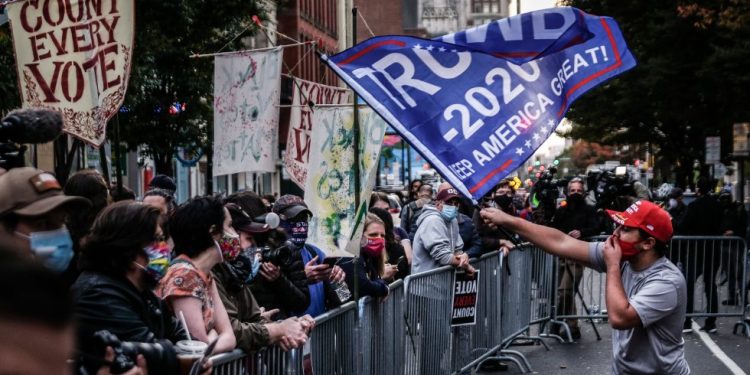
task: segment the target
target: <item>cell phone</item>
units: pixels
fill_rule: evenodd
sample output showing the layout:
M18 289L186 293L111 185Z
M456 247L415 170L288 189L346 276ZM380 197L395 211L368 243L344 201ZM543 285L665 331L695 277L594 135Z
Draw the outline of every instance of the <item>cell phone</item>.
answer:
M405 256L401 256L397 259L396 264L396 266L399 267L404 262L406 262L406 260Z
M327 257L323 260L323 264L326 264L332 267L335 265L340 264L338 263L342 260L341 259L340 257Z

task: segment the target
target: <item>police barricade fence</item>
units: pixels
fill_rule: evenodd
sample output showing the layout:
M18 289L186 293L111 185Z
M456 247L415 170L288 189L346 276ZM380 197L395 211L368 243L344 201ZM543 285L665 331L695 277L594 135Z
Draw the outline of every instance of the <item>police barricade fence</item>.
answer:
M455 267L448 266L407 277L404 281L391 284L389 297L382 299L362 298L357 303L350 302L315 318L316 326L310 340L310 352L306 359L301 348L284 353L277 345L245 357L240 350L212 357L215 373L231 375L248 374L304 374L303 367L307 365L317 374L431 374L467 372L489 358L498 358L512 361L525 371L530 369L528 362L520 353L506 349L514 339L527 335L532 322L539 323L551 319L550 312L535 312L532 307L547 304L551 281L551 259L546 258L541 250L526 243L510 253L508 259L498 252L489 253L472 262L480 274L478 286L475 324L451 328Z
M733 236L674 236L669 243L666 256L680 269L686 279L688 296L687 305L687 317L737 317L744 318L746 313L748 284L748 250L744 239ZM555 304L557 308L552 313L552 320L560 322L563 326L573 324L578 319L585 319L594 324L607 318L606 310L605 287L606 275L584 267L571 261L555 258L556 284L557 295ZM594 242L606 240L607 236L595 236L586 240ZM744 332L750 336L750 326L740 321L744 326Z

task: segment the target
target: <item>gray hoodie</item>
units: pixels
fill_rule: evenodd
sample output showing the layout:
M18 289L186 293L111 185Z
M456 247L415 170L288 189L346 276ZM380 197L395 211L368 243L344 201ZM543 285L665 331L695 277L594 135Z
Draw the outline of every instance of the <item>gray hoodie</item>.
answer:
M411 270L411 274L421 273L447 265L450 265L453 257L456 252L463 249L464 244L461 238L457 221L455 218L448 222L444 219L434 205L425 205L417 221L418 228L416 232L413 244L413 251L414 257Z

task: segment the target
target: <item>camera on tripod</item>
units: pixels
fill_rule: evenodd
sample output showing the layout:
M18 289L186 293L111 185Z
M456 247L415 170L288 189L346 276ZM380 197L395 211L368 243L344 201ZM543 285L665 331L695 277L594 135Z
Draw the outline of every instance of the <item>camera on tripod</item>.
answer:
M121 374L126 372L136 366L136 359L139 354L143 355L146 360L147 366L150 373L159 374L177 374L179 371L179 362L172 343L167 340L163 340L153 343L131 342L121 342L117 336L106 330L102 330L94 333L94 337L101 345L101 358L103 358L107 346L111 347L116 355L109 365L110 372L113 374Z
M617 166L614 170L590 171L587 176L588 186L593 186L597 209L616 209L620 210L629 205L629 202L623 202L625 197L635 197L634 184L630 177L626 166Z
M557 167L551 166L542 172L539 178L532 187L529 196L529 200L531 207L535 209L540 207L554 211L560 192L559 188L563 187L567 184L564 180L556 179Z

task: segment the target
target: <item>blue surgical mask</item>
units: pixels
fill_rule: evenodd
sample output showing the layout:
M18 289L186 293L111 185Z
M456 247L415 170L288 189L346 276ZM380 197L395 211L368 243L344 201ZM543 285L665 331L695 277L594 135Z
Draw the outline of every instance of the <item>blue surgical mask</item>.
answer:
M59 229L48 231L33 232L27 235L17 232L15 234L29 239L30 247L35 256L48 268L58 273L64 272L68 267L73 256L73 242L67 228L64 226Z
M444 204L441 212L441 216L447 221L450 221L457 217L458 212L458 208L455 206L448 205Z

